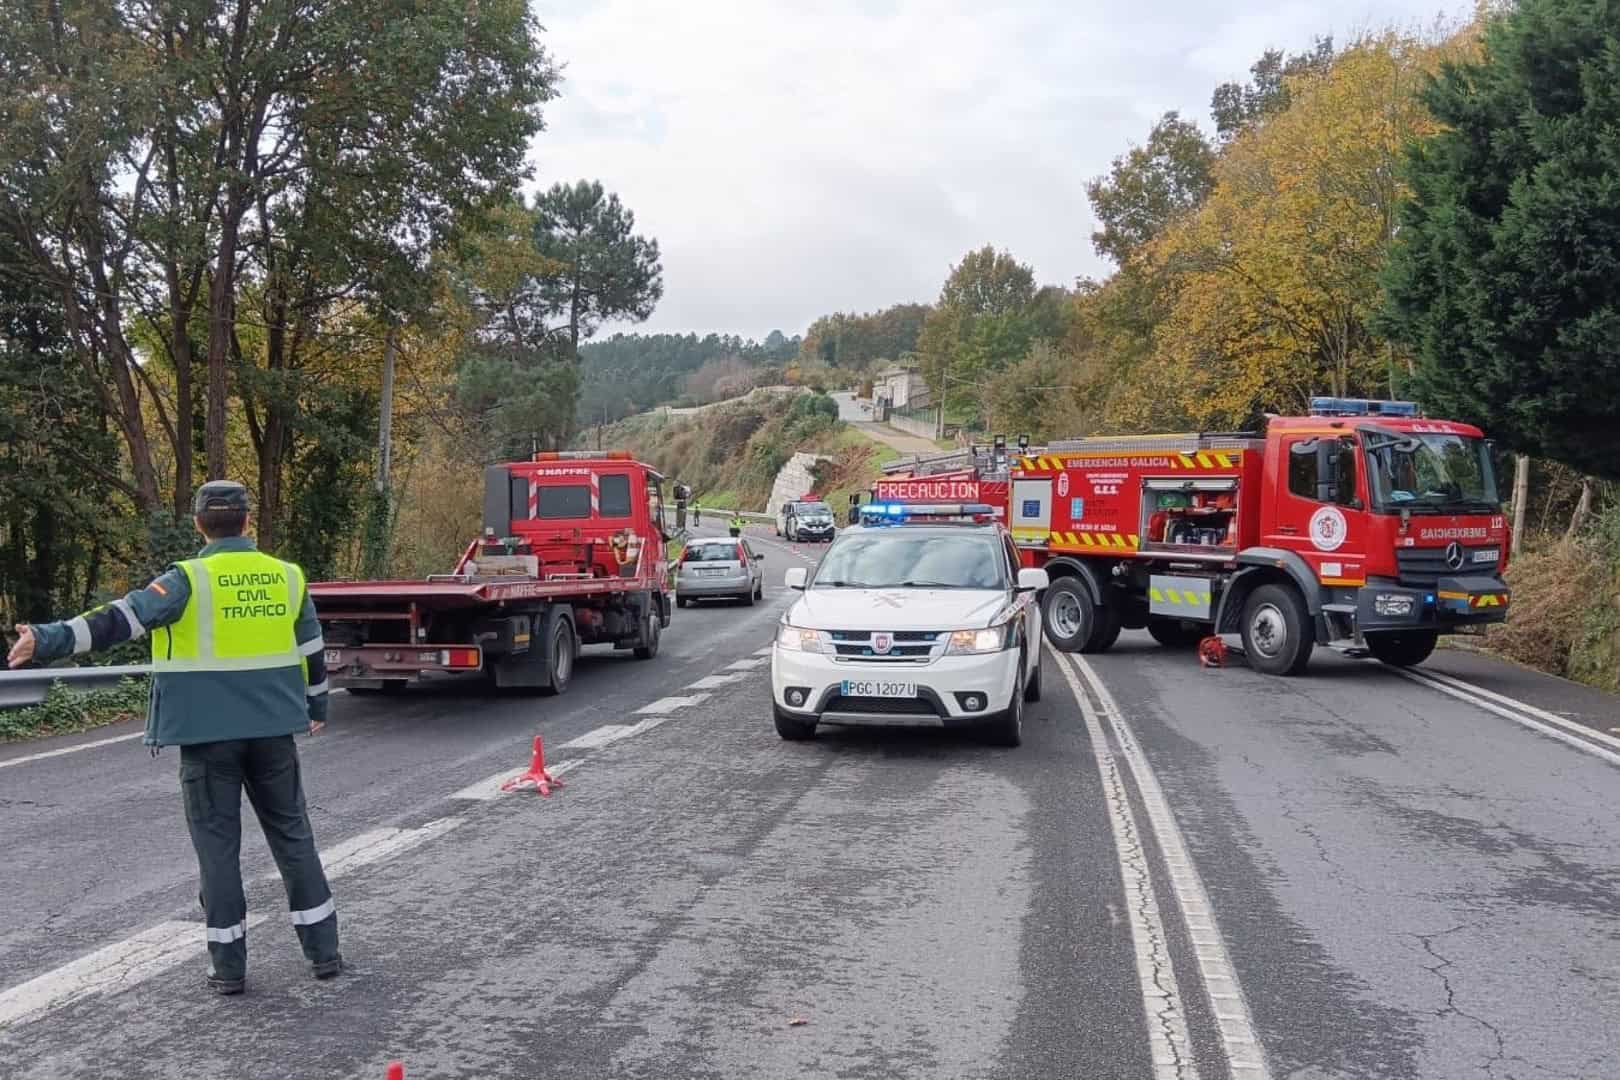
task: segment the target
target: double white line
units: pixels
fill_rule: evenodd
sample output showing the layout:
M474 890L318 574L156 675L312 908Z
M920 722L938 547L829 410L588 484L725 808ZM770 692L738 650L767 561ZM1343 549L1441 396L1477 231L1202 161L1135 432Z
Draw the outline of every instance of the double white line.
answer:
M1270 1080L1264 1054L1205 889L1154 772L1113 696L1082 657L1049 651L1079 703L1099 769L1123 882L1156 1080L1197 1080L1198 1073L1188 1032L1183 990L1171 956L1163 912L1153 884L1149 857L1125 777L1128 772L1140 796L1150 830L1167 866L1171 894L1185 924L1207 1004L1214 1018L1231 1075L1238 1080Z

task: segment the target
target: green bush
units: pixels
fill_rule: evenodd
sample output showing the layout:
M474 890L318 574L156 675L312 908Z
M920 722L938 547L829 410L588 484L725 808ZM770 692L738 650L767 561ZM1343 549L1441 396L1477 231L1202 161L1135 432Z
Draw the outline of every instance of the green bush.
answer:
M146 680L124 678L115 687L78 692L69 690L60 682L53 684L42 704L28 708L0 711L0 739L5 741L76 732L145 716L148 697Z

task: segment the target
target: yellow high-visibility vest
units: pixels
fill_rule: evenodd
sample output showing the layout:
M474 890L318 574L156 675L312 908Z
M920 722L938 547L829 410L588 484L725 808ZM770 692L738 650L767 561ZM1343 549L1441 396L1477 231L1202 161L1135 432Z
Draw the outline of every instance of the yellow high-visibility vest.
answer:
M158 672L218 672L264 670L304 665L294 634L302 603L304 583L299 567L258 551L231 551L179 563L191 586L190 600L180 619L152 637L154 669Z

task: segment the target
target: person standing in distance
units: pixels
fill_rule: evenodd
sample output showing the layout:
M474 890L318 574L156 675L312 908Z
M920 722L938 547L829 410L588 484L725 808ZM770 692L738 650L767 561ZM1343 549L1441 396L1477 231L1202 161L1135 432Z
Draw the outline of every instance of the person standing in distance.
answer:
M295 931L316 979L328 979L343 971L335 909L307 813L294 734L319 732L326 720L328 701L321 629L300 568L257 550L253 540L243 535L250 514L247 489L233 481L209 481L194 497L195 525L207 542L197 558L176 563L143 589L72 619L35 626L20 625L7 659L10 667L85 653L151 635L153 674L145 742L156 756L162 746L180 746L180 779L188 829L198 858L210 964L205 984L219 994L240 994L246 986L246 904L239 863L241 793L245 788L282 876Z

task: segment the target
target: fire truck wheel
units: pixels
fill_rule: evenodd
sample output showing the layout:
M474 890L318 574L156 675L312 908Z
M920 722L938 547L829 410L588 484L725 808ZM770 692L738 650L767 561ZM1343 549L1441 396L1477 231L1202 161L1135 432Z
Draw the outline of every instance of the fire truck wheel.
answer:
M1209 632L1203 625L1179 619L1162 617L1153 617L1148 620L1147 628L1151 636L1161 645L1171 648L1190 648L1196 646Z
M565 692L571 680L576 653L573 628L567 619L554 616L546 662L548 684L539 688L541 693L547 695L557 695Z
M1080 651L1087 653L1099 653L1108 650L1119 638L1123 625L1121 613L1117 607L1103 605L1095 608L1095 623L1092 633Z
M1436 647L1438 636L1436 631L1410 630L1411 631L1370 633L1365 635L1366 645L1373 656L1384 663L1398 667L1413 666L1426 660Z
M1043 620L1047 636L1058 649L1068 652L1080 652L1088 643L1096 630L1098 609L1091 600L1083 583L1071 576L1053 581L1047 590L1043 602Z
M634 648L634 655L637 659L646 660L654 658L658 654L661 631L661 620L655 604L649 599L646 610L646 618L641 635L641 643Z
M1252 667L1266 674L1279 675L1297 675L1305 670L1314 646L1309 613L1298 591L1291 586L1279 584L1267 584L1254 589L1245 603L1241 632L1245 652Z

